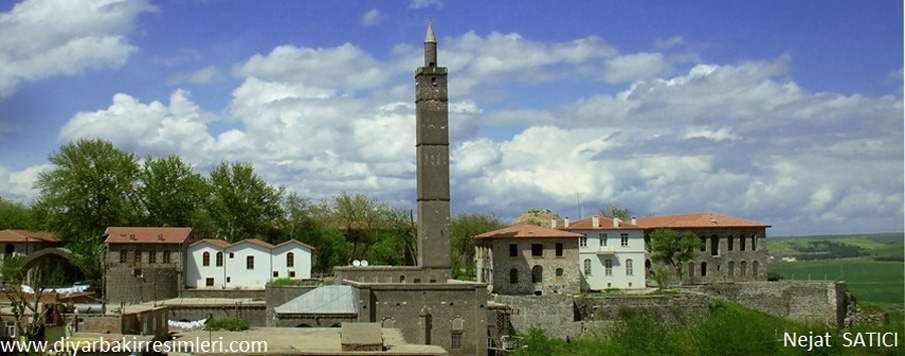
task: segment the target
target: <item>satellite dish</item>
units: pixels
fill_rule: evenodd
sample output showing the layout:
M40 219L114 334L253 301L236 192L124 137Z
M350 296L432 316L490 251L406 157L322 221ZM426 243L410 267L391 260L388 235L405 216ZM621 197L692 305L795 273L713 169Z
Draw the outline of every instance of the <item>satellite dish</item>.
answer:
M361 261L361 266L365 267L368 266L368 261L364 260Z
M360 266L362 265L361 261L357 260L354 260L352 264L354 265L352 266Z

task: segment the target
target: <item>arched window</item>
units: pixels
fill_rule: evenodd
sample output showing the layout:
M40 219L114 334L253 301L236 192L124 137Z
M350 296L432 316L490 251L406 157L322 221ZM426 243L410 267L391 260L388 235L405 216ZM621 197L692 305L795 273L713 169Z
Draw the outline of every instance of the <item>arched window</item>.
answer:
M405 275L400 275L399 278L398 282L400 283L404 283L405 281Z
M703 277L707 275L707 264L706 262L702 262L700 266L700 275Z
M728 264L728 275L730 276L734 276L735 274L735 263L731 261Z
M464 319L457 317L451 320L451 348L457 350L463 348L464 324Z
M206 251L202 253L202 265L205 266L209 266L210 264L210 253Z
M729 251L733 251L734 249L734 237L730 235L727 239L727 250Z
M757 236L755 233L751 238L751 250L756 251L757 249Z
M510 282L511 284L515 284L518 283L518 270L514 268L512 269L511 269L509 274L510 276Z
M605 268L605 275L607 276L611 276L612 274L612 266L613 264L611 259L606 259L604 264Z
M745 251L745 242L746 240L744 236L742 235L740 236L739 237L739 250L741 251Z
M632 259L627 259L625 262L625 272L627 276L632 276L633 274L633 263Z
M747 275L747 265L745 261L741 261L743 262L740 262L740 275L744 277L745 276Z
M543 281L543 267L538 265L537 265L532 268L532 283L542 283Z
M293 252L289 252L286 256L286 266L289 267L294 267L294 254Z
M719 240L717 235L712 235L710 239L710 243L711 255L718 255L719 249Z
M759 276L759 262L757 261L753 261L752 264L752 276L757 277Z
M395 326L395 320L391 317L387 317L382 320L381 325L382 328L394 328Z
M591 260L589 259L585 259L583 263L584 273L587 276L591 275L592 270L591 269Z
M216 257L216 266L218 267L222 267L224 263L224 257L223 252L217 252Z

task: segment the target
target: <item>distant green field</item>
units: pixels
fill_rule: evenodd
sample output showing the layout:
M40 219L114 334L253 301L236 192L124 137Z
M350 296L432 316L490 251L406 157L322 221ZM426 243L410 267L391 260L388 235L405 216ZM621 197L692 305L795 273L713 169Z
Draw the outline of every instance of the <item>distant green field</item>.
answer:
M866 258L859 258L855 259L818 260L794 262L780 262L767 264L768 271L778 273L788 280L841 280L846 281L848 288L856 297L859 302L868 302L884 304L901 305L905 304L905 262L881 262Z
M767 240L767 249L769 254L783 256L790 255L794 255L799 252L812 241L825 240L852 246L859 248L863 251L863 255L878 256L903 256L905 253L905 233L876 233L870 234L828 235L802 236L785 237L781 236L775 237L769 237Z

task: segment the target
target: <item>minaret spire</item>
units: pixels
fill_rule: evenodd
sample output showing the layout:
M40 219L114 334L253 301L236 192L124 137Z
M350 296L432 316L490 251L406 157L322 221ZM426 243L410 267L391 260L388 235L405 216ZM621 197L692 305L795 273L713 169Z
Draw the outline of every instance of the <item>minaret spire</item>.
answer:
M432 20L433 19L429 20L426 37L424 43L424 57L425 55L424 67L429 68L433 68L437 66L437 44L432 25Z

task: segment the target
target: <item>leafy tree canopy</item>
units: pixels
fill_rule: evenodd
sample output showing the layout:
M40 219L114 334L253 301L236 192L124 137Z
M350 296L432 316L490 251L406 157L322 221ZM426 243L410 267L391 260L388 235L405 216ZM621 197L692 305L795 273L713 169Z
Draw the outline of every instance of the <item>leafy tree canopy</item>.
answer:
M682 272L681 268L682 264L697 257L699 251L704 243L690 231L685 230L681 231L670 229L657 229L650 233L650 241L648 248L651 254L651 261L668 265L672 267L678 279L682 280Z

